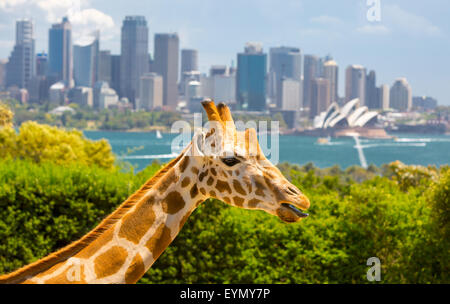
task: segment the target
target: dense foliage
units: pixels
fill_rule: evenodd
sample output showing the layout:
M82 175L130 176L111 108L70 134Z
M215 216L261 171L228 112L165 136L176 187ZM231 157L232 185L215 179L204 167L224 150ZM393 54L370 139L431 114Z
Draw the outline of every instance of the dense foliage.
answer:
M75 162L88 165L96 165L103 168L113 169L115 158L112 152L111 147L106 140L94 141L84 138L82 132L76 130L66 131L52 126L38 124L34 122L26 122L21 125L19 132L10 127L0 128L0 158L29 159L37 163L50 160L58 164L67 164Z
M208 200L195 211L175 240L140 282L147 283L366 283L366 260L373 256L380 258L382 265L382 283L416 283L434 282L449 283L449 242L450 170L446 167L440 169L404 166L398 162L381 170L373 168L364 175L355 168L344 171L338 168L321 170L309 165L301 167L284 164L279 167L290 180L307 194L311 201L310 217L297 224L286 224L262 211L252 211L230 207L216 200ZM63 166L48 162L36 163L26 160L0 160L0 273L4 273L35 260L73 241L91 229L158 169L159 164L154 164L138 174L107 170L74 162ZM362 182L354 181L356 175ZM421 180L411 185L411 180ZM409 179L398 179L407 175Z

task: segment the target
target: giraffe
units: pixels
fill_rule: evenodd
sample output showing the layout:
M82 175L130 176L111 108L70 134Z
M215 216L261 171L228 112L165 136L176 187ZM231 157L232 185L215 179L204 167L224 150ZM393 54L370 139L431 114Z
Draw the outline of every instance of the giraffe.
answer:
M0 283L44 283L48 284L81 283L136 283L152 265L175 238L192 212L204 201L211 197L240 208L263 210L278 217L285 222L290 223L299 221L309 215L301 210L309 209L310 203L308 198L297 188L284 178L281 172L266 159L259 146L255 129L237 131L229 109L223 102L216 106L212 100L206 100L202 102L211 127L195 133L191 141L178 156L166 165L90 232L78 240L55 252L37 261L6 275L0 276Z

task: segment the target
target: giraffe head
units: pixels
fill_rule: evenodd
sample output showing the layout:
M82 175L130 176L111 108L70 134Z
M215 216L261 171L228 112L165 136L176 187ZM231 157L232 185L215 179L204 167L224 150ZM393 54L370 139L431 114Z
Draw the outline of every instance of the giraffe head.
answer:
M282 174L264 155L259 145L255 128L238 131L235 126L229 108L222 102L216 107L213 101L205 100L202 104L208 116L210 127L206 132L196 133L192 141L193 152L198 164L198 176L197 185L203 195L219 199L231 205L249 209L260 209L277 216L282 220L289 223L298 221L308 216L303 210L309 209L310 203L307 197L296 187L287 180Z

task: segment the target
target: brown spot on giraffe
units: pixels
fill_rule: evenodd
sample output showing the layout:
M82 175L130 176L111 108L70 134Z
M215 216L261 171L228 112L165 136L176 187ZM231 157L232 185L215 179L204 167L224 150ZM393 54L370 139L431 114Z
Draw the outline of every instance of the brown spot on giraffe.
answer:
M233 199L235 205L239 207L242 207L245 200L242 198L238 196L234 196Z
M243 188L238 180L234 179L233 182L233 186L236 191L240 194L245 196L246 194L245 190Z
M179 178L180 177L176 174L174 169L171 169L163 178L161 181L159 186L158 189L160 193L165 193L170 185L171 185L177 182Z
M206 195L206 190L204 188L200 187L200 189L199 189L202 194L202 195Z
M182 181L181 185L183 188L187 187L190 183L190 179L189 177L185 177Z
M213 176L217 176L217 172L215 168L211 168L211 172Z
M261 202L260 200L256 199L250 199L252 200L248 201L248 207L251 208L256 208L257 204Z
M137 282L144 274L145 272L145 268L143 260L139 253L138 253L133 259L125 274L125 283L128 284L133 284Z
M171 240L171 233L170 228L169 228L164 224L166 223L162 223L156 230L153 236L150 238L146 244L146 247L152 252L154 259L157 259L168 245L170 244Z
M127 250L122 247L118 246L113 246L108 250L97 257L94 261L94 269L98 279L100 279L114 274L119 271L122 266L127 258L128 254ZM108 263L103 262L108 260Z
M190 194L191 198L195 198L198 194L198 188L196 184L194 184L191 189L190 192Z
M254 181L256 190L255 189L255 194L259 196L263 197L265 196L264 191L264 190L266 187L263 180L258 176L259 177L255 177Z
M185 171L189 164L189 157L187 156L185 156L182 160L180 164L180 173L183 173Z
M118 236L126 239L136 244L138 244L141 239L150 228L155 220L155 213L153 209L154 205L154 199L153 197L143 203L139 204L133 212L130 212L124 216L120 230Z
M162 203L162 207L164 212L170 214L174 214L183 209L185 205L185 201L181 195L178 191L171 191L166 197L163 201Z
M210 186L214 183L214 179L211 177L209 177L207 181L207 185Z
M216 187L217 190L222 193L227 192L230 194L232 193L232 191L228 183L220 180L217 180Z
M200 173L199 177L199 181L202 182L204 178L208 175L208 169Z
M211 197L217 198L215 197L217 197L215 191L211 190L209 193Z
M191 172L196 175L198 174L199 170L199 169L195 167L191 167Z

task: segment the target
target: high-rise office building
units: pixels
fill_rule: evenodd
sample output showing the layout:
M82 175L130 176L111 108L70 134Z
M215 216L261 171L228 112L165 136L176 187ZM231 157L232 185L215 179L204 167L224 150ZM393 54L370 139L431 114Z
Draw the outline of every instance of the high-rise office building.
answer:
M48 72L48 55L44 52L36 54L36 76L46 76Z
M99 33L97 30L93 35L84 37L75 44L74 45L74 78L76 86L87 87L93 87L98 80L99 60Z
M177 33L162 33L158 34L155 34L154 41L154 72L155 72L163 77L163 106L170 109L174 110L178 103L178 89L177 84L178 80L179 52L179 38Z
M365 98L366 92L365 87L366 89L366 70L363 66L359 65L351 65L347 67L346 72L345 96L345 101L349 101L356 98L359 98L360 104L362 106L366 106L366 102Z
M311 99L310 114L310 118L313 118L318 115L322 112L326 111L330 104L330 97L329 80L324 78L317 78L312 81Z
M4 89L6 86L6 75L7 61L6 59L2 59L1 61L0 59L0 90Z
M411 87L405 78L399 78L395 80L395 81L390 90L390 107L399 111L403 111L404 112L409 111L412 107L412 91Z
M266 84L267 62L267 55L263 51L262 46L258 43L247 43L245 49L244 53L238 53L237 58L236 93L236 97L239 108L250 111L264 111L266 108Z
M381 105L381 109L385 110L389 109L390 105L390 90L389 86L390 85L384 84L379 87L378 86L378 91L379 105Z
M371 70L366 76L366 96L365 98L366 102L366 106L370 109L380 109L382 108L382 104L380 104L379 91L376 85L376 76L375 71Z
M282 83L284 79L288 79L296 81L300 84L302 71L301 70L301 51L299 48L291 47L276 47L270 49L270 57L269 80L269 87L268 94L272 101L275 101L277 108L282 109L282 103L283 95L282 88ZM300 89L298 93L300 95ZM300 108L303 105L299 105Z
M181 63L179 87L179 91L181 95L186 97L185 91L187 85L191 80L189 76L191 72L198 71L198 51L193 49L181 49Z
M148 29L147 22L144 16L126 16L123 22L121 32L121 45L120 86L120 97L127 97L130 102L135 106L135 100L139 94L139 89L140 77L145 73L149 72L148 43Z
M281 96L281 101L278 108L282 110L298 111L301 107L300 103L301 99L300 94L302 93L301 88L301 81L290 78L284 78L281 82L280 86Z
M111 88L118 92L120 91L121 71L121 56L119 55L111 55Z
M20 88L26 88L28 85L30 80L35 74L35 43L33 29L33 24L31 20L18 20L16 23L16 38L15 45L8 62L6 76L6 86L17 86Z
M64 17L61 23L53 24L49 31L49 55L48 75L51 77L52 81L63 81L67 87L73 87L73 57L72 34L72 27L67 17Z
M317 56L311 55L305 55L304 58L304 72L303 77L304 75L303 86L303 107L306 108L310 108L311 104L312 89L313 81L317 76L318 58Z
M323 78L327 79L329 82L329 87L330 91L329 95L330 97L330 104L334 102L338 103L338 67L337 63L333 60L329 60L323 63Z
M198 69L198 51L193 49L182 49L181 52L181 76L182 76L184 72L197 71Z
M107 81L111 88L112 84L112 61L111 52L108 50L103 50L99 52L99 58L98 77L98 81Z
M137 110L145 110L149 111L157 108L161 108L163 105L163 77L155 73L146 73L141 77L139 101L137 105Z

